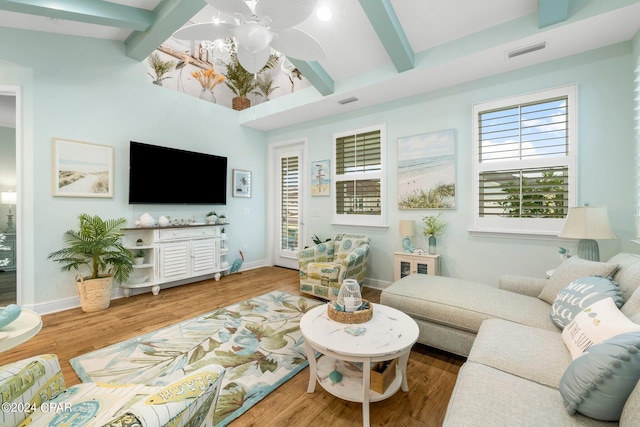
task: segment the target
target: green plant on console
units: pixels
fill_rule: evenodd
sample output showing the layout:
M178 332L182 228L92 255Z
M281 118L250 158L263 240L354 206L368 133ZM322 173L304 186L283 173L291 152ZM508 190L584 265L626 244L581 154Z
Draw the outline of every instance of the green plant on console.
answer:
M425 236L435 236L439 235L443 233L447 226L446 222L441 219L441 214L434 216L427 216L423 217L423 221L424 225L423 234Z
M64 234L65 247L50 254L47 258L62 264L61 271L79 270L84 267L89 269L89 275L83 278L88 279L95 279L105 276L113 276L118 282L126 282L133 269L133 254L127 249L123 247L120 240L123 234L121 227L127 223L125 218L103 220L98 215L92 216L85 213L79 215L79 230L67 230Z

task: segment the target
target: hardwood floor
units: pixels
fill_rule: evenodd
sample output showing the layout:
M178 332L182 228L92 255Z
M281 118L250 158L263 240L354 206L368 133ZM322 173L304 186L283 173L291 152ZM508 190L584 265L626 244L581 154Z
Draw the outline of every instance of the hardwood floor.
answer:
M224 277L218 282L210 280L163 290L156 297L149 293L113 301L109 309L96 313L83 313L80 308L43 316L43 329L31 340L0 355L0 365L44 353L58 354L67 386L81 382L69 364L71 358L193 317L273 290L280 290L300 295L298 271L276 267L265 267ZM398 392L389 399L370 404L371 426L437 426L441 425L454 384L463 359L417 344L412 349L407 369L409 393ZM317 384L315 394L306 394L310 369L306 368L297 375L270 394L229 426L258 426L262 427L316 425L336 427L362 425L362 404L344 401L333 396ZM363 297L375 303L379 301L380 291L364 288Z

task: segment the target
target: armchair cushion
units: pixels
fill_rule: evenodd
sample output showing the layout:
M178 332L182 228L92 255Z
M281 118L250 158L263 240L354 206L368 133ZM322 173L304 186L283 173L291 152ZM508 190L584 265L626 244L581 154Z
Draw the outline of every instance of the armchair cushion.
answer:
M300 274L300 291L331 300L336 299L343 280L348 278L357 280L361 286L365 277L369 250L369 237L364 235L348 234L338 234L334 239L303 250L298 253Z
M210 364L167 386L147 386L143 384L118 385L98 383L84 383L69 388L52 399L47 410L38 410L26 419L22 425L38 425L113 426L131 425L142 426L190 426L213 425L213 417L219 391L219 387L225 372L222 366Z
M45 354L15 362L0 367L0 402L5 403L19 404L19 408L34 408L55 397L66 388L57 356L53 354ZM27 411L0 411L0 426L15 426L21 423L27 416Z

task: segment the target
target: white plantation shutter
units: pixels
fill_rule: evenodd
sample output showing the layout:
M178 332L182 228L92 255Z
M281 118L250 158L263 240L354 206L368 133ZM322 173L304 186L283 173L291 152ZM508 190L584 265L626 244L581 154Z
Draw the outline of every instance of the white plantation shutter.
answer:
M569 206L573 205L575 192L574 179L576 172L576 142L575 127L576 119L575 86L561 88L480 104L474 105L474 167L475 207L474 229L480 231L557 234L568 211Z
M280 164L281 170L281 207L282 217L280 235L281 239L281 250L297 250L299 246L298 244L299 234L298 230L299 216L299 197L300 173L299 156L282 157Z
M386 145L384 124L334 135L334 167L333 178L335 190L333 196L335 210L333 223L363 225L384 225L384 200L385 196L383 183Z

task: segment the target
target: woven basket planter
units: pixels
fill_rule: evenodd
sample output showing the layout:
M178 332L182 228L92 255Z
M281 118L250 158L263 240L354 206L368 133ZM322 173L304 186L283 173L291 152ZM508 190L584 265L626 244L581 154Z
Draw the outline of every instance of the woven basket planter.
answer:
M240 111L250 107L251 103L249 98L244 97L234 97L232 100L232 108L235 110Z
M85 279L80 276L76 276L76 285L80 300L81 307L84 312L95 312L107 309L110 305L111 297L113 286L113 276L102 277L97 279Z

